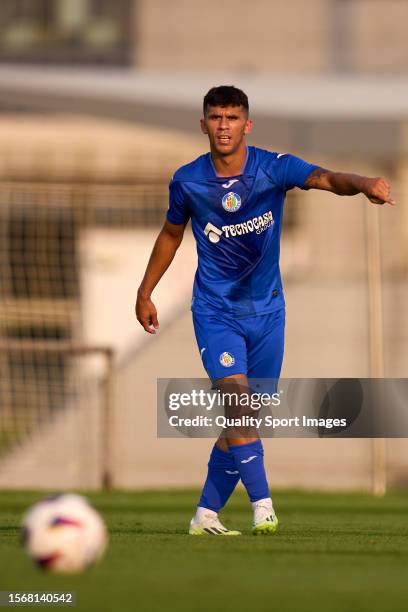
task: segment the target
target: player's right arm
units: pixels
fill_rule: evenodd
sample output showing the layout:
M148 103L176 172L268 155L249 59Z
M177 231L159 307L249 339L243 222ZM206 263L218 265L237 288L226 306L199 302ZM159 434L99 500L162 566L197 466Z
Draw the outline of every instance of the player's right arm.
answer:
M187 222L180 224L174 224L166 221L156 240L142 281L137 293L137 299L135 309L137 319L147 333L155 334L159 326L157 314L157 311L151 299L151 294L161 278L170 265L174 257L176 252L182 241Z
M340 195L352 196L361 193L365 195L373 204L386 204L395 205L395 201L391 194L391 187L389 182L383 177L378 177L372 178L355 174L335 172L319 167L310 174L305 183L304 189L316 189L329 191L335 194Z

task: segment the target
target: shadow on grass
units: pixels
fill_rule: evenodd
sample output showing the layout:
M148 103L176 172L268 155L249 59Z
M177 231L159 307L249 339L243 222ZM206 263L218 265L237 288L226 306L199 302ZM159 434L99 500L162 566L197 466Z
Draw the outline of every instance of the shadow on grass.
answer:
M20 531L20 526L18 525L10 525L8 526L0 525L0 532L12 532L19 533Z

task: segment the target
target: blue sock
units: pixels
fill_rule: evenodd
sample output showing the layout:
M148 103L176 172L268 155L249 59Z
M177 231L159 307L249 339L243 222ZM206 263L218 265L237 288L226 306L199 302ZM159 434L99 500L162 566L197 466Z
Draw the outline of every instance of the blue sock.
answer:
M208 473L198 505L199 507L203 507L211 510L217 513L225 505L236 486L240 478L239 471L236 467L233 455L229 452L224 452L214 445L210 457L208 464Z
M270 494L264 466L264 453L261 439L256 441L240 445L234 445L230 446L230 452L233 456L235 461L235 467L239 472L240 477L247 491L251 502L255 502L261 499L269 498Z

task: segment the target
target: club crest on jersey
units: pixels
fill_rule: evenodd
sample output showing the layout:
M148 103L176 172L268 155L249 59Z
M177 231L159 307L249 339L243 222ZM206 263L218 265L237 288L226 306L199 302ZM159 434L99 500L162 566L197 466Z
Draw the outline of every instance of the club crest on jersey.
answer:
M236 193L232 192L229 192L223 196L222 201L222 205L224 209L228 212L236 212L241 206L241 200L240 196Z
M235 363L235 359L233 355L228 352L224 352L220 355L219 359L220 363L225 367L230 367L234 365Z

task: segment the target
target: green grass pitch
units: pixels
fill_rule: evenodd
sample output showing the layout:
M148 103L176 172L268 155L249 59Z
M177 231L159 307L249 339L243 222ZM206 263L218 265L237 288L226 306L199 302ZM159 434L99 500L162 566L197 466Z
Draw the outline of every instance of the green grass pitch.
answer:
M222 516L227 526L241 529L245 535L236 538L192 537L185 534L197 497L197 492L188 491L127 493L119 492L92 494L88 496L106 520L110 533L110 544L103 563L83 575L71 577L50 576L38 569L26 558L19 541L19 523L24 509L43 495L36 493L0 492L0 590L77 591L76 611L211 612L229 609L239 611L363 612L407 610L408 597L408 494L391 494L382 499L376 499L364 494L332 494L289 492L276 492L274 499L280 522L279 533L270 537L253 537L250 533L251 511L244 494L236 492Z

